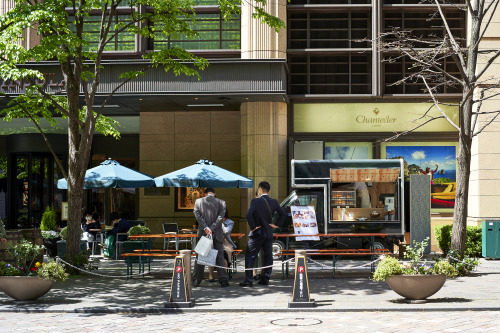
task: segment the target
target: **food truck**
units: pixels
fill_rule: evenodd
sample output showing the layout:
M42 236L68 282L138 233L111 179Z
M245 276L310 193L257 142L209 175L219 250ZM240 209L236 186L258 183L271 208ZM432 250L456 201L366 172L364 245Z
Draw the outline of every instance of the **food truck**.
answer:
M405 229L405 204L404 159L373 159L369 160L292 160L290 172L292 193L280 204L285 208L288 216L283 226L274 233L293 233L299 223L293 223L297 207L310 207L314 209L317 228L319 234L368 232L377 233L385 233L388 237L375 239L375 248L386 248L393 249L394 245L403 240ZM317 241L297 242L293 243L290 247L305 248L369 248L367 241L357 237L350 238L346 237L327 237ZM278 238L273 242L273 252L278 253L284 246L283 240Z

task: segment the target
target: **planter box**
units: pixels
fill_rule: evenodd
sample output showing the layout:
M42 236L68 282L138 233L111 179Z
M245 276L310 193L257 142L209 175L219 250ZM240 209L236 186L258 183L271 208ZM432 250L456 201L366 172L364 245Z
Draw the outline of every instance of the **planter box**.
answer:
M52 288L53 284L53 280L47 280L34 276L0 276L0 290L9 296L16 300L23 301L27 301L34 300L46 294Z
M401 296L411 300L423 300L439 291L446 281L446 276L441 274L439 275L396 275L386 279L387 283L391 289Z
M61 258L63 258L66 252L66 241L64 240L61 240L57 241L57 256ZM81 241L80 248L80 249L82 252L87 251L87 242L85 241Z

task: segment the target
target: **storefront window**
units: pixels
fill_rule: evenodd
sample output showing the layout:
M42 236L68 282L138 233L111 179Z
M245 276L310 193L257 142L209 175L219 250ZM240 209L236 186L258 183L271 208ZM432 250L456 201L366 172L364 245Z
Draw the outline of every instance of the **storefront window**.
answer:
M136 218L136 188L114 188L112 189L95 189L89 190L90 196L87 206L87 210L98 213L101 221L105 221L107 216L112 212L118 212L124 214L128 219L132 219ZM117 158L116 161L126 167L136 170L136 162L134 158ZM106 155L93 155L92 158L91 167L95 167L101 164L106 159Z
M7 184L7 178L8 174L7 169L8 171L7 162L7 156L0 156L0 218L4 220L6 219L6 212L7 206L6 208Z

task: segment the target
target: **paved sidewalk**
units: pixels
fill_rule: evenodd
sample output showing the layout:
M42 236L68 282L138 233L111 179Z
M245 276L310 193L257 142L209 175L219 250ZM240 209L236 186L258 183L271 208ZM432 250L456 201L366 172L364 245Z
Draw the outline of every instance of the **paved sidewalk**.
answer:
M369 279L369 270L338 270L335 279L331 279L331 270L317 270L309 264L309 278L311 297L316 300L318 307L311 309L289 309L288 304L292 295L293 275L282 281L280 266L275 266L270 286L261 286L255 283L253 288L244 288L237 286L243 279L243 273L239 272L233 277L228 288L220 288L219 283L211 283L206 280L197 288L193 288L194 307L181 310L187 312L210 312L237 311L246 312L261 311L272 312L295 311L334 311L338 312L361 311L462 311L474 310L500 311L500 260L481 260L481 264L471 277L448 279L443 288L423 304L411 304L406 302L389 288L385 282L374 282ZM0 293L0 312L60 312L93 313L156 313L177 311L163 308L169 297L172 273L172 260L167 269L157 270L148 276L125 280L125 264L121 261L101 261L99 269L93 272L106 275L122 276L115 278L100 277L89 275L73 278L62 284L56 284L50 292L35 302L17 302ZM360 261L342 261L341 265L354 267L359 265ZM151 269L164 268L165 262L155 262Z

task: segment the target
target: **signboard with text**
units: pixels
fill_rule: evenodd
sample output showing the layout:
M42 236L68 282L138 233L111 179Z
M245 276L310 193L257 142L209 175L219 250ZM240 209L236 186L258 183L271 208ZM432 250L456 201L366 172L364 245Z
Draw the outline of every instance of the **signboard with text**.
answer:
M319 233L318 228L314 207L310 206L291 206L290 209L291 209L292 219L294 227L294 233L304 235L314 235ZM315 240L319 241L319 236L314 236L310 237L296 237L296 241Z

